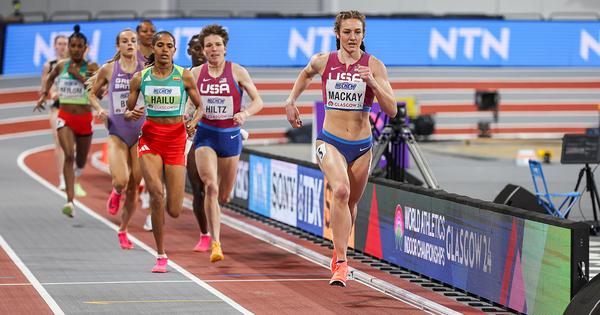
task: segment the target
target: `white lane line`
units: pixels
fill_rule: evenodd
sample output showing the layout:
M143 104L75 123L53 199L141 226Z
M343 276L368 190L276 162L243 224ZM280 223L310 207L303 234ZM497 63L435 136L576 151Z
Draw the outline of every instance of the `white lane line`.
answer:
M47 150L54 147L54 145L50 144L29 149L21 153L17 158L17 162L22 171L47 188L51 191L64 198L66 194L57 188L31 170L24 162L25 158L30 155ZM243 314L253 314L230 298L198 278L191 273L172 261L169 261L169 265L174 269L200 286L213 294ZM75 199L74 204L81 210L96 219L103 223L115 231L118 231L119 227ZM130 240L140 247L156 257L156 251L132 235L130 235Z
M180 283L196 283L191 280L173 280L151 281L139 280L141 281L112 281L100 282L96 281L90 282L52 282L40 283L44 286L57 286L80 285L107 285L130 284L149 284ZM218 283L241 282L293 282L316 281L329 281L329 278L284 278L278 279L224 279L202 280L207 283ZM8 283L6 284L0 284L0 286L32 285L29 283Z
M33 284L29 283L2 283L4 284L0 284L0 286L30 286Z
M102 285L106 284L110 285L115 284L141 284L164 283L195 283L191 280L159 280L155 281L151 280L141 280L139 281L117 281L95 282L59 282L43 283L43 285Z
M1 235L0 236L0 246L7 254L10 258L25 276L31 284L36 290L55 314L65 314L55 301L45 289L33 274L28 268L21 260Z
M38 121L48 121L49 119L48 115L38 114L32 114L32 115L0 119L0 124L24 123Z
M8 103L11 105L1 104L0 105L0 110L6 109L21 108L26 107L30 107L32 110L36 103L35 101L23 101L25 102L20 102Z

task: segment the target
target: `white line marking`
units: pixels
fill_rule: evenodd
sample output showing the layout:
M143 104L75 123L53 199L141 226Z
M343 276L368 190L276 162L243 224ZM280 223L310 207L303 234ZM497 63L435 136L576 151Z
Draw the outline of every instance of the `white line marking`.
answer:
M0 104L0 110L5 109L19 108L26 107L30 107L32 110L36 103L35 101L23 101L25 102L20 102L8 103L11 105Z
M49 121L49 117L48 115L38 114L31 114L33 115L15 117L0 119L0 124L8 124L25 122L44 121Z
M177 264L172 261L169 261L169 265L174 269L200 286L213 294L243 314L253 314L230 298L198 278ZM17 161L20 169L44 186L58 195L64 198L65 194L57 188L31 170L24 162L25 158L28 156L54 147L54 145L50 144L29 149L23 152L18 156ZM92 210L82 203L74 199L74 204L85 213L105 224L115 231L118 231L118 226L114 224ZM156 257L156 251L130 234L130 240L140 247Z
M160 280L154 281L150 280L146 281L141 280L139 281L117 281L95 282L59 282L47 283L43 283L43 285L98 285L109 284L107 285L114 284L138 284L161 283L193 283L193 280Z
M5 284L0 284L0 286L30 286L33 284L29 283L3 283Z
M28 268L21 260L1 235L0 236L0 245L7 254L28 280L33 286L54 313L55 314L65 314L55 301L49 294L37 279L31 272Z

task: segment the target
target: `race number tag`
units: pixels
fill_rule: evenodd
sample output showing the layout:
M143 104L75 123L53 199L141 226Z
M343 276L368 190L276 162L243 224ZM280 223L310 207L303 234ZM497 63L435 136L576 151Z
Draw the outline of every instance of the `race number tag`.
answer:
M232 119L234 114L233 111L233 96L201 96L203 107L204 105L204 117L210 120L223 120Z
M85 88L83 84L77 80L66 78L60 78L58 81L59 96L61 100L77 100L81 98L85 95Z
M63 118L57 117L56 120L56 128L57 130L65 126L65 122Z
M153 86L146 86L144 93L145 102L149 110L168 112L166 111L174 111L179 110L180 105L181 101L181 96L180 87L160 86L161 87Z
M326 154L326 145L327 144L323 143L317 147L316 154L319 159L320 162L322 162Z
M127 91L122 91L118 92L113 92L112 95L113 112L115 115L119 115L124 114L127 109L127 102L129 94L129 92Z
M366 92L366 83L361 81L345 81L328 79L326 85L327 96L326 103L327 108L345 110L362 110Z

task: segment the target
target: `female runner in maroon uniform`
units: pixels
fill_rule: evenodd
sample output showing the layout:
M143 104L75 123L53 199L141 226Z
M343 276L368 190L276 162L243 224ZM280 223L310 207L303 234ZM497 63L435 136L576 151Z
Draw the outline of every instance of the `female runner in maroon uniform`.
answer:
M314 75L320 74L322 78L322 89L326 112L323 128L316 141L318 163L333 191L333 201L331 218L334 248L331 266L332 274L330 285L346 286L348 268L346 255L349 235L356 218L357 204L363 193L368 179L372 153L371 127L369 121L369 112L374 96L382 109L389 117L394 117L397 111L393 92L388 80L387 71L383 63L373 56L365 52L363 42L365 34L365 16L357 11L344 11L337 14L334 26L338 50L330 53L320 53L313 56L307 66L301 71L285 104L287 118L294 129L302 126L296 102L301 93L308 87Z
M226 47L228 40L228 33L221 25L208 25L202 29L199 39L208 62L203 65L192 70L203 103L204 115L198 124L194 144L198 173L204 185L205 196L204 201L204 207L208 220L208 225L212 240L210 261L215 262L224 259L220 241L220 208L219 203L227 203L234 185L237 172L237 166L242 147L242 136L240 132L240 127L249 117L262 109L263 103L254 84L245 68L229 61L225 61ZM241 100L243 91L247 92L251 100L246 109L241 110Z

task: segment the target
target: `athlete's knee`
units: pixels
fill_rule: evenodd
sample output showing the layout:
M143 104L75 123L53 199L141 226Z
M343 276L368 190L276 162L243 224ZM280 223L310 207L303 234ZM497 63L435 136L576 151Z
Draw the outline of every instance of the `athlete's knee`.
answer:
M229 203L231 199L230 195L228 194L226 195L220 195L219 198L219 203L224 204Z
M121 191L127 188L129 192L128 182L128 178L127 178L124 176L114 176L113 179L113 186L117 191Z
M334 199L340 200L343 202L348 202L350 194L350 190L349 185L345 184L338 184L333 187L333 195Z
M206 182L205 185L204 189L205 191L205 196L208 198L216 198L218 197L219 191L218 186L216 182Z
M75 153L71 151L67 152L63 152L64 154L64 162L67 163L71 163L71 164L75 162Z
M153 208L161 208L163 203L164 203L164 194L162 190L160 189L150 189L149 187L148 191L150 196L150 202Z
M178 203L169 203L166 208L167 213L173 218L175 218L179 217L180 213L181 213L182 207L181 203L177 204Z

